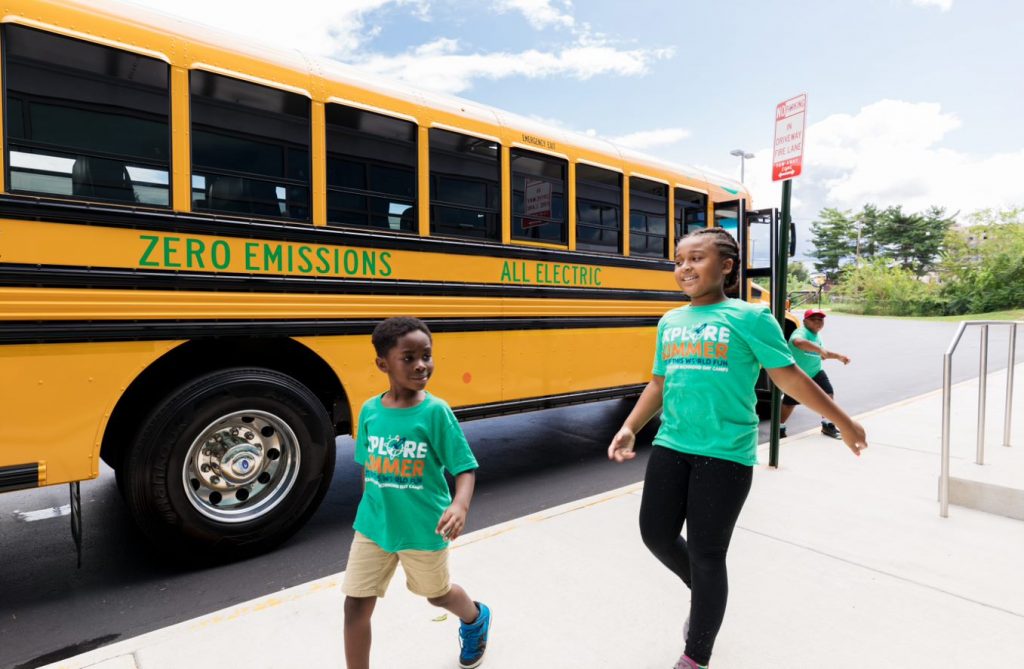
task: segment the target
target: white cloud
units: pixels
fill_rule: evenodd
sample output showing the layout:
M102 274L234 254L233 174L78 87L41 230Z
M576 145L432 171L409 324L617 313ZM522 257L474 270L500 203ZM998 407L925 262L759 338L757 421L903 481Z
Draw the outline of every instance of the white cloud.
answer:
M983 208L1018 206L1024 202L1024 147L986 155L976 155L950 148L946 143L949 136L962 126L962 120L936 103L883 100L864 107L854 114L835 114L808 126L804 171L794 182L793 216L797 223L807 225L825 207L858 210L868 203L884 206L901 205L908 211L920 211L932 205L944 206L949 213L960 212L964 214ZM751 189L756 207L780 206L780 186L770 181L770 150L766 147L746 162L746 184Z
M598 75L640 76L648 71L650 63L671 57L674 49L620 49L603 35L592 33L589 25L577 26L571 14L571 3L566 0L496 0L495 11L521 11L537 29L551 25L573 29L573 41L563 46L545 50L529 49L518 52L465 52L457 39L441 37L398 54L378 53L368 49L367 44L381 32L381 26L372 23L375 14L389 8L403 8L422 21L430 20L431 0L346 0L342 2L328 2L324 0L290 0L288 12L274 12L272 17L257 6L243 8L239 1L177 0L173 6L173 14L284 48L297 48L310 54L337 58L368 71L420 87L450 93L458 93L469 89L475 79L498 79L517 76L531 79L562 76L585 80ZM167 0L133 0L138 4L161 10L168 6Z
M543 29L549 27L558 27L573 28L575 24L575 18L567 11L562 11L555 6L551 0L496 0L494 7L500 12L519 11L535 29ZM571 3L567 1L564 3L566 10L571 9Z
M862 108L857 115L833 115L811 126L808 131L808 170L818 172L827 190L826 203L847 208L859 208L868 201L882 205L901 204L911 210L920 210L934 203L965 212L989 206L1003 206L1024 202L1024 185L1018 176L1024 172L1024 148L985 156L967 154L942 145L947 135L960 127L962 122L952 113L943 112L939 104L884 100Z
M671 49L645 49L621 50L606 44L573 44L555 51L548 52L531 49L519 52L463 53L457 40L442 38L394 56L374 55L355 62L361 69L413 84L419 87L450 93L459 93L471 87L473 80L478 78L497 79L514 76L530 78L545 78L559 75L584 80L603 74L615 74L625 76L638 76L646 73L651 62L669 57L674 53Z
M299 48L308 53L325 56L344 57L354 53L380 32L380 27L369 24L370 15L389 6L406 6L420 19L429 19L430 2L426 0L346 0L342 2L330 2L323 0L289 0L286 11L277 10L271 15L255 6L240 2L200 0L177 0L172 4L164 0L132 0L133 4L138 4L284 48Z
M431 5L429 1L425 0L423 1L414 3L413 8L413 12L416 17L425 22L429 22L432 18L431 11Z
M559 118L547 117L530 113L529 118L540 123L574 133L606 140L622 147L639 150L644 150L674 144L687 138L692 134L689 130L682 128L665 128L636 131L617 136L603 134L592 128L582 129L574 127Z
M911 0L913 5L921 7L935 7L944 12L948 11L952 8L953 0Z
M690 131L683 128L661 128L652 130L638 131L616 137L612 137L608 140L623 147L641 150L673 144L683 140L690 136Z

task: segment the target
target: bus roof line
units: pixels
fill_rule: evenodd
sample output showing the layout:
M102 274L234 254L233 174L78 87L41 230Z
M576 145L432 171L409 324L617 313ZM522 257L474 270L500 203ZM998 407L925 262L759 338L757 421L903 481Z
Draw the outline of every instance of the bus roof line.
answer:
M303 88L270 80L229 69L202 62L194 62L189 67L190 70L198 70L208 72L242 80L267 87L285 91L301 95L309 99L313 98L311 92Z
M618 145L604 138L590 136L556 127L457 96L421 89L376 75L372 76L354 66L333 59L305 54L299 49L289 49L196 22L188 21L159 10L98 0L78 1L68 2L94 14L102 14L116 21L136 23L149 30L174 38L201 43L206 47L220 51L235 51L244 56L345 86L362 88L413 105L430 107L442 112L493 125L507 131L542 134L595 153L607 153L610 157L648 167L660 172L675 172L723 189L737 190L745 196L750 196L744 185L728 177L687 165L671 162ZM80 34L84 40L107 43L137 53L146 53L169 63L168 58L161 53L126 44L106 41L88 34ZM278 89L291 90L312 98L311 94L304 89L233 72L230 76L240 76L246 80L264 83ZM78 35L77 31L45 24L47 29L63 34ZM30 24L32 20L9 16L2 20ZM228 72L224 69L204 65L200 69ZM523 146L532 151L542 147Z
M146 48L133 44L105 38L89 33L83 32L70 28L16 15L7 15L0 18L0 23L7 23L19 25L89 42L157 59L169 65L171 64L170 58L161 52Z

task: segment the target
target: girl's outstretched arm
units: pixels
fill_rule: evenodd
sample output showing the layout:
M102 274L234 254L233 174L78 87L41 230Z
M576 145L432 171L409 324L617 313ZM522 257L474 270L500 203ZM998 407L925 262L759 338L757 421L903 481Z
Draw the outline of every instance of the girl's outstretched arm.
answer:
M828 418L839 427L846 446L857 456L868 446L864 429L860 424L850 418L826 393L795 365L790 365L786 367L774 368L766 370L773 383L786 394L794 398L808 408Z
M608 458L617 462L622 462L635 457L634 447L636 434L655 416L662 407L663 399L664 376L653 375L651 380L644 389L633 409L618 432L613 438L608 449Z

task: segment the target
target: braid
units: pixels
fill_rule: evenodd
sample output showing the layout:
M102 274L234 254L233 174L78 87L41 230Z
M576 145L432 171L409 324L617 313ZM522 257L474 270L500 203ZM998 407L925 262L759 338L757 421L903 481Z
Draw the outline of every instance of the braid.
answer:
M740 251L738 243L735 237L722 227L710 227L695 230L687 234L686 237L711 236L720 257L724 259L729 258L733 260L733 265L731 270L724 280L724 288L726 292L734 290L738 281L740 265Z

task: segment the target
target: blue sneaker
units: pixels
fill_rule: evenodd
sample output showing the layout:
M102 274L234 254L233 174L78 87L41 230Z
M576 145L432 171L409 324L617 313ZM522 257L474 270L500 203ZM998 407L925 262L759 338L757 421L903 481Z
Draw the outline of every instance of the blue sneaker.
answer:
M476 602L479 613L476 621L471 624L461 623L459 633L461 650L459 660L459 666L463 669L473 669L481 665L486 648L491 620L490 610L484 603Z

